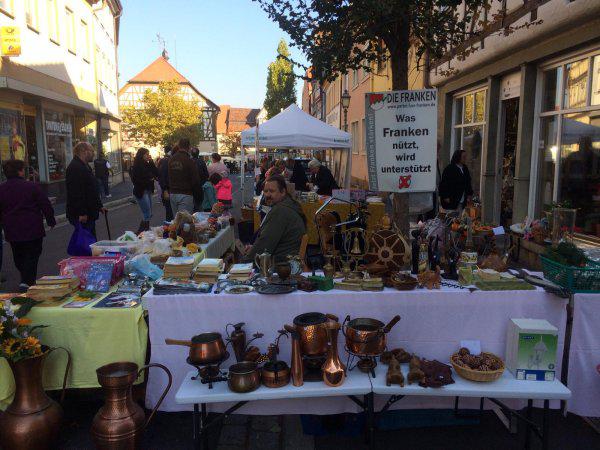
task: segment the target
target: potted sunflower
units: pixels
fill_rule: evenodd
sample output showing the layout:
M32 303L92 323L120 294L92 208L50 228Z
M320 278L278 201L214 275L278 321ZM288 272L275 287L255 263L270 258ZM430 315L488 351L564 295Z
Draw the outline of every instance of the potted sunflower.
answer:
M61 406L45 394L42 383L42 373L44 361L49 353L54 350L42 344L33 334L36 330L45 327L42 325L32 326L31 319L25 317L36 302L30 298L16 297L10 300L0 301L0 357L6 358L14 376L15 384L14 400L0 416L0 448L41 449L52 448L56 440L62 419L63 413Z

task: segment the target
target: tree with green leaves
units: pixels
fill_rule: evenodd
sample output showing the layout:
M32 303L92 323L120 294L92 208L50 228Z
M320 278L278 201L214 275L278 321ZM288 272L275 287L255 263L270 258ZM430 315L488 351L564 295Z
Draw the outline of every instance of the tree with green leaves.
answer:
M141 107L137 108L130 106L122 109L123 127L129 138L141 142L149 146L162 146L171 145L182 138L187 138L193 146L197 145L202 137L201 123L202 119L202 111L197 102L188 101L183 98L179 84L174 81L160 83L155 91L148 89L143 95Z
M276 115L291 104L296 102L296 92L295 90L296 78L294 74L293 65L290 59L290 54L289 49L285 41L281 39L278 46L278 54L277 59L269 64L267 79L267 87L264 106L267 111L267 118L269 119Z
M333 0L327 1L305 0L254 0L291 38L292 44L303 52L312 66L312 72L316 79L334 81L339 75L361 68L370 72L375 63L389 60L392 74L392 90L408 90L409 51L412 47L419 61L440 58L457 47L461 50L455 54L462 59L477 49L463 46L489 25L487 12L493 0ZM408 194L394 195L394 220L404 233L408 235ZM308 69L293 60L288 60L304 70ZM502 28L502 33L507 34L511 29ZM491 20L499 20L492 15Z
M234 157L241 149L241 133L228 133L223 136L220 147L219 152L221 155Z

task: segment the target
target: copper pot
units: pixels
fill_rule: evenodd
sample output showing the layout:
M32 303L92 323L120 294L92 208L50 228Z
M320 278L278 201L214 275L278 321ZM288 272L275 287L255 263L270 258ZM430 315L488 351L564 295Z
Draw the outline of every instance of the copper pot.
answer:
M262 369L261 377L263 385L270 388L279 388L287 385L290 380L290 369L285 361L270 361L265 363Z
M308 312L300 315L294 318L293 323L300 336L300 344L302 356L321 356L326 354L328 349L328 339L327 330L325 324L329 321L338 321L337 317L333 315L316 312Z
M244 361L246 362L236 363L229 368L228 385L231 391L238 393L247 393L255 390L260 386L261 378L260 370L256 362Z
M351 353L360 355L373 356L381 354L386 349L386 335L396 323L400 320L400 316L396 315L386 326L380 321L375 319L365 318L358 318L351 320L349 314L344 321L342 329L346 339L346 346Z
M42 374L44 362L49 353L54 350L43 345L41 355L20 360L16 362L8 361L10 367L14 376L16 388L14 399L4 412L0 411L0 447L9 450L41 450L54 448L60 428L63 416L63 409L58 403L47 396L42 386ZM66 373L63 384L63 394L61 401L64 396L64 388L71 361L69 353Z
M152 364L145 366L138 370L138 365L132 362L117 362L100 367L96 370L98 381L105 393L105 403L95 416L92 423L91 434L97 449L106 450L139 448L144 430L149 423L171 387L172 377L168 369L160 364ZM169 378L167 386L150 415L146 418L144 411L132 398L132 386L143 370L152 367L158 367L164 370Z
M203 333L193 337L190 341L167 339L164 340L167 345L177 345L190 347L189 354L189 360L191 364L202 365L214 364L224 360L226 355L226 348L221 334L217 332L211 332L209 333Z

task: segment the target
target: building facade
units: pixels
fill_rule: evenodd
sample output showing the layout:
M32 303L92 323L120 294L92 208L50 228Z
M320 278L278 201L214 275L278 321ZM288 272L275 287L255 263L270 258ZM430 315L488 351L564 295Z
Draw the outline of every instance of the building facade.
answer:
M332 82L305 81L303 89L303 109L310 114L331 125L337 127L350 133L352 137L351 160L351 187L368 188L368 180L366 146L365 109L365 95L370 92L380 92L392 90L392 80L390 63L386 60L372 65L371 70L357 69L339 76ZM325 156L327 163L340 185L344 185L348 158L347 150L328 150ZM419 67L412 52L410 56L409 89L422 89L425 84L425 72ZM345 115L341 102L342 93L347 90L350 97L350 102Z
M201 92L186 78L170 64L166 50L162 55L126 83L119 91L118 100L121 108L131 106L136 108L141 107L144 94L147 90L157 91L159 83L174 81L180 85L180 94L185 100L198 103L202 111L202 115L197 126L201 127L203 137L198 146L200 152L207 152L211 153L217 151L217 133L216 126L219 107ZM141 146L148 147L155 159L162 154L162 148L148 146L143 143L130 139L123 132L123 148L125 152L132 154Z
M256 125L258 117L262 109L254 108L239 108L228 105L220 105L220 111L217 120L217 129L218 153L226 153L224 146L224 141L227 136L240 136L242 131L253 127ZM266 118L266 109L265 116Z
M466 150L475 192L481 197L484 220L508 225L521 221L526 217L540 217L556 203L568 203L577 210L577 231L589 239L600 237L600 31L600 3L596 0L540 0L529 2L509 1L494 2L488 16L495 20L464 48L473 45L478 49L465 58L460 56L460 49L450 49L445 57L433 64L430 74L431 82L439 91L438 139L441 145L440 158L445 164L456 149Z
M113 182L121 181L121 153L119 137L120 123L117 98L118 86L117 52L120 18L122 6L119 0L0 0L0 27L13 27L19 31L22 51L19 56L1 57L0 62L0 160L16 158L26 161L28 177L42 183L49 195L63 198L65 193L65 170L71 159L74 144L79 141L89 141L96 149L101 148L111 163L113 170Z

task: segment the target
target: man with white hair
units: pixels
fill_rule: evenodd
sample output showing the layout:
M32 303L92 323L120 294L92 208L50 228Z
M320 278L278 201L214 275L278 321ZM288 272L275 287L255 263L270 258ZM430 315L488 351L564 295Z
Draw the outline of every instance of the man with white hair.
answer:
M308 164L309 169L311 173L311 182L316 188L316 192L320 195L324 195L331 196L334 189L339 189L339 187L331 172L328 168L321 164L321 162L314 157Z

